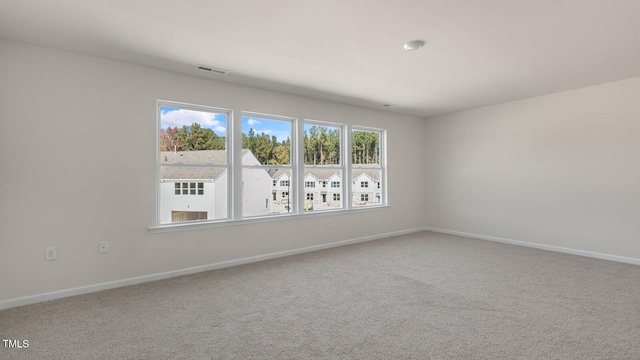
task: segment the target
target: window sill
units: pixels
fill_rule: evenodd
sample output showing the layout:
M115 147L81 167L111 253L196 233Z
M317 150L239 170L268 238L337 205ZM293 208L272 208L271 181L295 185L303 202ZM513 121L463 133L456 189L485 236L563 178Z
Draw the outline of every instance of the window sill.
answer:
M182 231L231 226L244 225L256 223L269 222L307 218L328 216L345 215L365 212L387 210L391 209L391 205L371 205L373 206L344 210L328 210L316 212L310 212L299 214L287 214L267 216L246 218L235 220L217 220L219 221L207 220L149 226L148 231L153 234L160 233Z

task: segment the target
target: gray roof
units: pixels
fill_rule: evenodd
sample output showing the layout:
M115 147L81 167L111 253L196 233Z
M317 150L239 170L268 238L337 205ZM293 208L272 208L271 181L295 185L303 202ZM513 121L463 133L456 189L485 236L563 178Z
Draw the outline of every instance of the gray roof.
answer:
M213 180L226 170L222 167L197 167L194 165L224 165L226 162L226 150L201 150L199 151L182 151L178 152L164 151L160 153L161 179L166 180ZM305 177L310 174L320 181L326 181L340 170L333 168L324 168L320 166L315 166L311 167L305 167ZM366 169L375 165L356 164L357 168L352 169L352 179L364 173L376 180L379 180L380 174L378 169ZM289 169L273 169L268 171L272 178L276 179L286 173L289 173ZM250 153L253 157L249 149L243 149L243 155Z
M213 180L226 170L224 167L196 167L193 165L224 165L226 162L226 150L201 150L199 151L184 151L176 152L164 151L160 153L161 179L174 180Z
M310 174L320 181L327 181L332 176L339 173L339 170L335 169L325 169L318 167L309 167L305 169L305 177ZM352 174L354 178L364 173L376 180L380 180L380 174L379 170L367 169L363 169L359 168L357 169L352 169ZM279 169L276 171L270 171L271 178L276 179L286 173L286 174L290 173L288 169Z
M354 179L362 174L366 174L373 179L377 181L381 180L380 179L380 171L378 170L371 170L356 169L352 170L352 178L354 178Z
M202 150L198 151L181 151L177 152L167 151L160 152L160 165L177 165L181 164L190 165L222 165L226 164L226 150Z

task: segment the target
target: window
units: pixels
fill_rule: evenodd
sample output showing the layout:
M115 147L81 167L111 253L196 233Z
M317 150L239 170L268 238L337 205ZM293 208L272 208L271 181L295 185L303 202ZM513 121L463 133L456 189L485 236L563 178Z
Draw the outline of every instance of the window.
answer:
M351 131L351 168L352 184L354 184L352 205L355 207L363 206L369 204L369 197L371 195L381 199L376 204L382 204L385 197L383 185L385 173L384 168L384 131L375 129L363 128L359 127ZM369 182L377 183L376 190L369 190Z
M317 180L321 189L326 189L328 183L331 183L333 188L338 188L344 174L346 173L342 159L343 139L341 134L344 134L343 127L335 124L310 120L305 120L303 125L304 135L303 143L304 145L304 171L305 177L314 178L313 182L305 180L305 188L314 188ZM343 207L339 196L330 201L331 197L327 194L326 190L318 190L317 197L315 198L317 202L313 208L306 208L309 210L319 211L333 209L338 209Z
M195 195L196 193L199 195L204 195L204 183L200 182L196 184L192 182L190 183L184 183L176 182L174 185L174 195Z
M242 193L243 197L242 212L242 217L265 216L275 215L288 212L287 207L290 203L276 202L266 202L273 190L268 186L271 181L280 179L281 186L291 187L292 172L291 159L291 143L293 119L268 116L252 113L242 113L242 176L243 182ZM286 192L288 197L289 188Z
M223 110L187 105L178 105L171 103L158 103L159 122L158 155L159 189L158 224L165 224L186 221L221 219L228 219L228 186L227 182L228 174L227 140L226 135L229 112ZM197 201L191 196L199 196Z
M179 222L211 220L221 221L286 214L358 208L365 205L386 205L385 130L313 120L305 120L246 112L233 116L231 110L163 101L158 101L157 175L158 188L157 225L166 225ZM227 136L233 130L233 136Z

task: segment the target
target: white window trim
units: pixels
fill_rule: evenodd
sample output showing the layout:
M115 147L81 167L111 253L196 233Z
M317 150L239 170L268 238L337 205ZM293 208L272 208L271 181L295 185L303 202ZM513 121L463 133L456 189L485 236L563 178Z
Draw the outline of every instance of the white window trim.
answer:
M231 199L233 187L232 183L233 175L230 171L234 168L231 166L234 157L233 155L234 151L230 151L230 139L233 134L233 129L228 125L235 123L232 119L234 118L234 114L233 110L224 108L200 105L164 100L157 100L156 103L156 192L156 226L174 225L179 223L161 224L161 171L160 133L161 129L160 124L160 108L164 106L204 112L221 113L227 114L226 127L226 142L225 146L226 150L226 164L215 165L215 167L225 167L228 178L227 181L227 193L228 199ZM227 201L227 217L223 219L207 220L207 222L213 222L228 221L233 218L230 216L233 204L233 201ZM200 220L197 222L202 222L205 220ZM193 222L184 222L188 224Z
M232 226L256 222L265 222L349 213L357 213L371 211L387 210L391 208L388 202L387 187L387 133L386 129L335 123L251 112L236 111L229 109L162 100L157 100L156 107L156 223L148 228L151 233L157 233L216 227ZM161 224L160 219L160 118L160 106L167 106L198 111L227 113L226 131L227 167L227 219L206 220ZM242 117L247 115L270 118L276 120L290 120L292 125L291 152L290 159L291 177L289 181L296 185L290 187L289 194L291 200L291 213L249 217L243 217L242 210L242 173ZM300 145L304 136L304 123L340 128L342 137L341 164L334 167L342 171L339 190L343 208L308 212L304 212L304 204L306 200L304 184L304 146ZM351 152L352 148L351 133L355 130L380 132L380 165L381 175L379 180L382 184L380 191L381 203L364 206L353 206L352 197L345 194L353 194Z
M357 130L361 131L378 132L380 133L380 164L379 169L381 173L379 181L381 183L380 190L381 204L372 204L361 207L359 206L355 208L359 209L377 206L379 207L388 206L387 183L387 130L385 129L362 126L349 126L350 133L348 134L351 135L351 131ZM348 194L353 194L353 179L350 179L347 184L349 188ZM351 159L347 162L350 166L348 174L352 174ZM351 150L351 136L348 136L349 140L349 150ZM349 203L353 203L352 197L350 197Z

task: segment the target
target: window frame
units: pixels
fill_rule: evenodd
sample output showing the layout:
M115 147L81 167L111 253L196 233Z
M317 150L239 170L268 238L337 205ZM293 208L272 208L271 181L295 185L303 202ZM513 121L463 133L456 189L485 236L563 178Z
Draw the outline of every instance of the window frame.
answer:
M211 164L184 165L181 167L201 168L221 168L226 172L227 182L225 189L226 193L226 203L225 210L227 215L223 218L189 221L184 222L185 223L202 222L217 223L232 220L232 201L230 201L233 189L232 182L231 166L233 157L232 151L230 151L232 130L230 125L233 123L233 110L224 108L184 103L174 101L156 100L156 223L155 227L161 227L174 226L183 222L161 223L162 213L161 184L163 183L161 173L162 166L175 167L180 167L169 164L162 165L160 137L162 126L161 116L162 114L161 107L167 107L202 112L226 115L225 126L225 149L224 164ZM181 188L181 195L190 195L189 188L189 184L195 181L196 183L203 182L192 179L172 179L175 180L180 180ZM183 186L186 182L187 185L186 194ZM203 194L204 192L204 181L203 183Z
M234 138L239 144L241 154L244 150L242 147L242 119L245 117L251 117L269 121L288 122L290 126L290 143L289 164L271 165L246 165L242 164L242 153L237 163L243 172L246 169L263 169L269 173L271 169L275 171L279 169L288 169L290 175L287 186L290 190L288 192L290 197L292 192L296 194L291 183L296 184L298 180L294 175L295 147L294 140L295 136L296 124L297 119L290 117L246 111L239 111L239 121L240 135ZM296 209L294 197L294 201L289 201L288 204L287 212L277 213L271 212L270 214L258 215L245 215L243 207L244 199L240 204L236 204L235 216L240 219L247 219L265 217L273 217L284 216L293 212L291 208ZM243 173L240 173L240 180L244 185ZM243 198L242 193L238 197Z
M311 174L314 169L323 170L334 170L341 175L339 182L344 182L347 171L347 157L346 153L347 149L347 134L350 134L349 125L326 121L305 118L301 120L302 133L300 136L301 149L299 149L301 158L299 171L303 177L307 172L308 169ZM324 165L306 164L304 160L305 159L304 146L304 131L305 125L331 128L339 130L340 134L339 138L340 142L339 160L339 164ZM304 212L307 214L339 211L343 211L349 209L347 204L340 200L334 201L340 201L340 207L336 208L320 208ZM337 190L330 193L339 193L341 199L344 199L345 189L339 186L335 188L323 187L316 187L321 200L323 190L328 195L327 189ZM318 182L327 179L318 179ZM330 202L334 200L327 200Z
M357 209L388 206L387 183L387 130L379 128L364 126L351 126L348 138L349 142L349 173L351 178L346 185L350 186L349 192L351 195L351 207ZM378 133L379 139L379 164L376 166L364 166L361 164L354 164L352 154L353 149L352 138L352 134L356 131L373 132ZM371 170L380 171L380 179L373 179L371 180L378 183L378 187L370 187L368 179L366 188L367 192L372 194L375 199L378 195L375 190L380 190L379 196L382 201L368 204L365 206L356 205L356 195L354 189L355 185L355 180L353 174L354 169ZM365 187L360 188L365 189Z
M148 228L151 233L230 225L248 222L275 221L285 218L304 216L327 215L338 213L367 211L390 208L387 192L387 129L307 119L300 117L292 117L203 105L199 105L163 100L156 100L156 223ZM161 165L161 153L160 149L161 107L167 107L213 113L226 115L225 151L226 149L225 164L215 164L213 167L226 169L226 218L166 223L161 223ZM253 167L267 168L284 167L289 170L289 184L288 199L291 199L288 213L259 216L242 216L242 171L246 166L242 164L242 116L253 116L272 120L289 121L291 125L290 152L290 165L249 165ZM305 168L315 166L304 164L304 124L340 128L341 135L340 164L327 166L342 172L335 188L335 180L326 179L326 187L316 186L315 190L340 190L327 192L327 199L334 199L336 193L341 200L341 208L325 209L318 211L305 211L306 194L304 180ZM345 196L353 193L353 170L359 168L352 163L352 137L354 131L370 131L379 133L380 150L380 163L375 169L380 171L380 179L376 180L380 189L379 194L374 192L373 197L380 196L380 202L366 206L353 206L353 196ZM201 181L192 179L184 179L179 182L196 182L196 194L200 195L198 186ZM367 190L375 190L371 187Z

